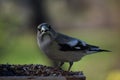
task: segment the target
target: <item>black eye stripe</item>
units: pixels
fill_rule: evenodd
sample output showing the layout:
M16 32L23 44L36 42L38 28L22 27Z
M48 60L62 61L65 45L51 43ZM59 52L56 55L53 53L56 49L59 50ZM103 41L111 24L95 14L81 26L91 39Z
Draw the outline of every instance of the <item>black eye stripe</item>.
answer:
M39 32L41 29L38 28Z

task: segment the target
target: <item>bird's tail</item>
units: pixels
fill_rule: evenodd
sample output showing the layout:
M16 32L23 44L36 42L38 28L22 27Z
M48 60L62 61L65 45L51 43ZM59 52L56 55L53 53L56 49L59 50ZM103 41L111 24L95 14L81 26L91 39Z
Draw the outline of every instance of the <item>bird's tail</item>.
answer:
M102 52L112 52L110 50L100 49L98 46L88 45L89 47L89 51Z
M110 50L98 49L100 50L96 50L99 52L112 52Z

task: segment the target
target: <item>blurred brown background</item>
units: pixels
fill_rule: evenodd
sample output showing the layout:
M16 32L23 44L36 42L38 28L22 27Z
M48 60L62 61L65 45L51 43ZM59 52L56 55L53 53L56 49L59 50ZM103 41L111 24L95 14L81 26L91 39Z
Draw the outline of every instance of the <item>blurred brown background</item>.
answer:
M52 63L39 49L37 45L36 36L37 26L41 23L46 22L52 25L54 29L65 34L78 38L87 42L94 45L98 45L103 48L106 49L113 51L109 53L101 53L90 55L85 57L80 61L75 63L72 68L73 71L79 71L79 70L83 71L87 78L87 80L120 80L120 62L119 64L120 58L119 59L120 53L119 52L120 46L120 1L118 0L0 0L0 62L1 64L5 63L14 64L42 64L50 66ZM68 67L68 63L64 67L64 68Z

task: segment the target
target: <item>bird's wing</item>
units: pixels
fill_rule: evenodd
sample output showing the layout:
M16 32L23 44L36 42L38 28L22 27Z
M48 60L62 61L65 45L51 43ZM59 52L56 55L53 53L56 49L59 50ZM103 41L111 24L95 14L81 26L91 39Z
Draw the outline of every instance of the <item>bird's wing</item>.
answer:
M107 52L111 52L109 50L105 50L101 49L97 46L92 45L88 44L85 42L81 40L79 40L75 38L70 37L63 34L58 33L58 36L55 38L57 39L55 39L59 46L61 51L80 51L84 50L90 52L90 53L93 52L104 52L102 51Z
M63 51L78 51L87 49L87 44L83 41L79 40L75 38L70 37L62 34L58 33L58 35L55 40L56 40L56 41L60 47L60 50Z

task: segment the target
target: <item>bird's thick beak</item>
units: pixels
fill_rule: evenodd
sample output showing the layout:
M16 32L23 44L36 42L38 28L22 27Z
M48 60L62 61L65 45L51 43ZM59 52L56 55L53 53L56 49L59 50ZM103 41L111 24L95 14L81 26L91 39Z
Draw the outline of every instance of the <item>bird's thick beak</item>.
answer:
M41 30L41 32L45 32L44 33L48 31L49 31L46 27L42 27Z

